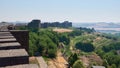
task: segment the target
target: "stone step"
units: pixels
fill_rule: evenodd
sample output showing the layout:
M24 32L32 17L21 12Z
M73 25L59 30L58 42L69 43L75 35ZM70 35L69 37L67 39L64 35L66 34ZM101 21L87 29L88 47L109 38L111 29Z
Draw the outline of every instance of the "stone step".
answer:
M0 39L7 39L16 38L14 36L0 36Z
M0 36L12 36L12 34L0 34Z
M10 38L12 39L0 39L0 43L5 43L10 42L14 42L18 41L14 38Z
M9 32L2 32L1 30L0 35L1 36L11 36L13 35Z
M10 34L10 32L4 32L6 31L1 32L3 31L0 31L0 34Z
M39 68L37 64L24 64L22 65L17 65L11 66L1 67L4 68Z
M40 68L48 68L48 67L44 59L42 58L44 57L39 56L41 57L36 57L36 58L38 61Z
M28 64L29 62L29 58L28 53L24 50L26 49L12 49L8 50L0 50L0 67L8 66L15 65L24 64Z
M20 49L21 47L20 43L16 42L11 42L9 43L0 43L0 50L4 50L13 49Z

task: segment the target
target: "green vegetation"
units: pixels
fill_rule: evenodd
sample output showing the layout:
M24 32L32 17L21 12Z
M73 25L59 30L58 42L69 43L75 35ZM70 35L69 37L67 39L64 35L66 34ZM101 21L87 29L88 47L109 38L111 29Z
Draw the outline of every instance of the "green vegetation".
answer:
M86 68L82 65L84 64L79 60L78 60L73 64L72 68Z
M57 49L58 45L59 47L59 42L63 42L66 46L67 45L70 43L70 39L67 34L68 33L63 34L65 33L61 34L59 34L55 32L52 31L52 29L46 29L48 28L44 29L38 29L40 30L36 29L38 30L33 29L29 29L30 31L29 35L30 34L29 38L30 37L29 43L30 45L29 50L30 48L29 52L30 56L38 55L50 57L48 58L55 58L56 57Z
M102 65L106 67L107 68L119 68L120 66L120 54L117 54L117 50L120 50L120 36L118 33L117 35L97 33L94 29L80 28L74 29L76 28L72 28L73 30L72 32L68 33L57 33L52 31L53 28L44 28L37 29L29 28L29 29L27 28L30 32L29 35L30 39L29 40L29 52L30 56L40 55L49 58L55 58L58 48L62 51L63 55L64 56L69 59L68 60L69 66L75 68L86 68L81 61L81 58L77 58L80 57L87 57L90 61L92 57L92 61L89 62L91 63L87 65L90 65L87 67L91 67L93 65ZM99 64L98 64L100 60L96 60L94 56L94 54L95 54L100 57L100 59L103 61ZM60 46L62 45L60 44L61 42L64 46L61 48ZM23 27L20 29L27 29L25 28L27 27ZM94 58L95 60L94 62L93 60Z
M59 42L63 42L66 46L67 45L70 43L70 39L68 35L66 34L68 33L63 33L65 34L59 34Z
M73 54L69 57L68 61L70 66L72 67L74 63L78 60L78 57L76 53L74 54Z
M119 50L120 48L120 42L112 42L114 43L109 44L111 45L103 46L102 50L106 52L108 52L112 50Z
M29 39L30 43L29 41L30 47L30 48L29 52L30 56L37 55L47 56L51 58L57 57L56 56L58 41L58 37L55 37L58 35L56 33L48 30L42 30L42 29L36 32L35 30L35 32L33 31L30 32L30 41Z
M82 42L78 42L78 44L77 42L75 46L78 50L79 49L85 52L90 52L94 51L94 46L90 43Z
M120 42L119 42L120 40L118 36L113 35L109 34L104 34L100 33L96 34L98 33L91 33L83 34L86 32L84 32L79 35L75 36L72 38L70 39L73 40L73 44L72 42L73 48L79 49L80 51L80 53L78 55L80 54L80 56L84 56L82 55L88 56L92 54L93 53L89 53L89 52L93 52L97 54L102 58L103 62L102 64L104 64L102 65L108 68L110 68L114 67L118 68L120 64L120 59L119 57L120 55L117 54L117 50L120 50ZM94 64L90 64L93 65L97 63L97 62L92 63ZM85 52L82 52L83 51Z
M103 46L103 48L97 52L96 53L101 56L102 59L106 59L107 65L104 66L108 67L106 66L113 66L111 65L115 64L113 65L118 67L120 64L120 55L119 55L115 52L117 52L117 49L119 48L120 45L120 44L116 42L114 45L114 43L110 45L106 46ZM117 47L118 47L118 48L115 48ZM117 44L117 45L116 46L116 44Z

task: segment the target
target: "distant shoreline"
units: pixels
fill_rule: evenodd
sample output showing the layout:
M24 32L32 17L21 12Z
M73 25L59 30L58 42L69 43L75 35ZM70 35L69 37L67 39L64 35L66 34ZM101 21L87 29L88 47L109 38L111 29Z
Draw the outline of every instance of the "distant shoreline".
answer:
M111 31L109 30L114 31L120 31L120 28L93 28L96 30L108 30Z

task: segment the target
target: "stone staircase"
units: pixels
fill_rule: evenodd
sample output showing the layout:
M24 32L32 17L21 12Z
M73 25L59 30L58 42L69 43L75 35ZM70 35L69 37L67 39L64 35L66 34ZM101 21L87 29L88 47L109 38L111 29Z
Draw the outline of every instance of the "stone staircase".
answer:
M10 43L4 42L6 43L0 43L0 50L4 50L15 49L20 49L21 47L20 43L16 42L8 42Z
M18 41L13 35L10 31L0 31L0 68L39 68L38 65L34 64L29 64L29 56L25 47L24 49L22 46Z

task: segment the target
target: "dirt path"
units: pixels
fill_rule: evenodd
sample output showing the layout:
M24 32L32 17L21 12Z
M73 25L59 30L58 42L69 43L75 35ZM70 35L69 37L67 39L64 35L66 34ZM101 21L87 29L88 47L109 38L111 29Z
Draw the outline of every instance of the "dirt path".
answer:
M73 48L73 40L71 40L70 43L70 49L72 52Z
M67 62L62 55L62 54L63 53L59 52L58 51L56 59L52 59L48 61L48 68L67 68L67 65L65 64L69 64Z

